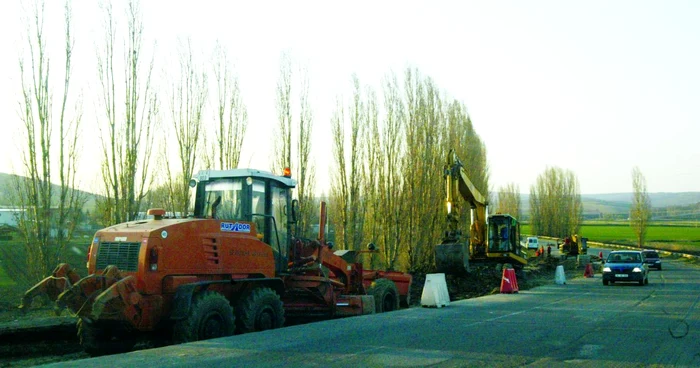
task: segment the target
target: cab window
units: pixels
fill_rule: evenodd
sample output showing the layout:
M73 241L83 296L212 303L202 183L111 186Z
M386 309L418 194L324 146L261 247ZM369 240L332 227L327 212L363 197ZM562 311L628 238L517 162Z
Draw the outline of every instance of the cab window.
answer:
M225 220L231 220L242 219L243 213L243 182L239 177L234 179L221 179L206 184L205 189L205 194L204 213L206 217Z

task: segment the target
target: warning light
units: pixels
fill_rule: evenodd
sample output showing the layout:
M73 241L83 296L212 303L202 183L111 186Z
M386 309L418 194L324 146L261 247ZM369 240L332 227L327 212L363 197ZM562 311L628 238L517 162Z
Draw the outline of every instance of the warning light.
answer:
M283 172L283 176L286 177L290 178L291 176L291 169L287 167L288 168L284 168Z

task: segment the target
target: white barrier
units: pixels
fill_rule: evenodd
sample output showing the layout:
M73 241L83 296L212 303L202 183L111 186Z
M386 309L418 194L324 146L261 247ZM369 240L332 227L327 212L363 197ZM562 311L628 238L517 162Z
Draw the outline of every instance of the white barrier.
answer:
M566 278L563 266L562 265L558 265L555 272L555 282L557 285L561 285L566 284Z
M421 305L424 307L433 307L440 308L449 305L450 301L444 273L439 273L435 274L427 274L421 298Z

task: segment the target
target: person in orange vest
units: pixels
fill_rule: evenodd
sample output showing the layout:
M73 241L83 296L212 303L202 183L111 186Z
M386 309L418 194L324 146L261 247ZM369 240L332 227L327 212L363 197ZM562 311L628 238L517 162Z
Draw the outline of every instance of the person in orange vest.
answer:
M544 247L542 246L540 246L540 256L543 256L544 254Z

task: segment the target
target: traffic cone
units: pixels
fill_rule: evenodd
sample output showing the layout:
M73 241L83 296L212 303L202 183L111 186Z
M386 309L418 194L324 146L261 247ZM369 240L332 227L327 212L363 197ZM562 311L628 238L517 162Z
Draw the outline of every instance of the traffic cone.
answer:
M588 263L586 266L584 273L584 277L589 278L594 277L594 275L591 263Z
M516 276L514 269L503 269L503 273L501 285L500 290L501 293L518 293L519 289Z

